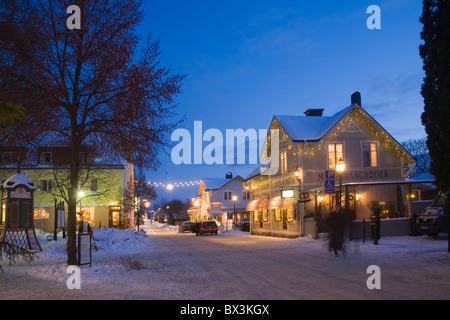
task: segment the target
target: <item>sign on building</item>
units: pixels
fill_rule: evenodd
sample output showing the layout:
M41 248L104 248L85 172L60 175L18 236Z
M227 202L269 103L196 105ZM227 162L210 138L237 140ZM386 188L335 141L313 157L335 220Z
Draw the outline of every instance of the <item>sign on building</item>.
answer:
M336 172L332 170L328 170L326 171L325 172L325 181L324 186L325 190L325 194L333 194L335 193L336 181Z

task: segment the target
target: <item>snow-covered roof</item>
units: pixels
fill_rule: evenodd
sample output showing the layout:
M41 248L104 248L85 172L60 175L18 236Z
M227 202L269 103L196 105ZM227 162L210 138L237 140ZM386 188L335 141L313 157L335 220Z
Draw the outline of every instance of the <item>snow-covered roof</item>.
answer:
M20 185L23 185L28 187L28 188L33 190L36 189L33 182L26 176L20 173L18 173L8 179L2 184L3 188L9 189L13 189Z
M206 190L214 190L218 189L230 181L230 179L211 178L205 178L207 179L202 179L204 186Z
M293 141L317 141L321 139L355 106L355 104L346 108L332 116L322 116L318 117L310 116L295 116L275 115L274 117Z
M240 179L243 180L243 178L238 175L238 176L235 177L230 179L224 178L206 178L201 180L203 183L205 191L206 190L216 190L222 187L226 184L236 179Z

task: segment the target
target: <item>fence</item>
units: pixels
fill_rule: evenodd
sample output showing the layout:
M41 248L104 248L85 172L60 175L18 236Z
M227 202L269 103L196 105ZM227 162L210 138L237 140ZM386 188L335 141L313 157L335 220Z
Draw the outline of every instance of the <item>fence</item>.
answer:
M380 236L383 237L406 236L411 234L411 222L410 218L393 218L391 219L384 219L380 220ZM367 220L355 220L350 222L346 230L346 237L351 240L367 239L371 239L371 220L369 219Z

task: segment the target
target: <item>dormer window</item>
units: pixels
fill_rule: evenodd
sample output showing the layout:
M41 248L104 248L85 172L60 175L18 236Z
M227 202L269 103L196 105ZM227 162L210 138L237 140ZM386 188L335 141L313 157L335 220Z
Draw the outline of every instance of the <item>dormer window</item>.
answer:
M50 152L41 152L40 159L40 163L45 164L51 164L52 162L52 153Z

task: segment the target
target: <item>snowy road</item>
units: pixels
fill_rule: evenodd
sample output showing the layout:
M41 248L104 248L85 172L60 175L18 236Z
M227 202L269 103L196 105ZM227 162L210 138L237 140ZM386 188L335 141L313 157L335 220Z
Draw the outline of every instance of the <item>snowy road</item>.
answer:
M345 256L336 257L327 250L326 240L297 239L293 240L253 236L237 231L220 234L216 236L196 236L192 234L179 234L174 230L153 226L147 232L149 236L143 246L139 246L130 251L120 251L107 254L93 254L93 268L82 267L80 290L69 290L66 285L67 276L64 256L46 256L29 265L21 262L11 268L4 265L5 273L0 275L0 299L140 299L163 300L274 300L328 299L448 299L450 295L450 258L447 254L446 240L437 240L424 237L383 238L378 247L370 243L353 242L347 245L347 252ZM381 290L368 290L366 283L368 278L367 267L377 265L381 270Z

